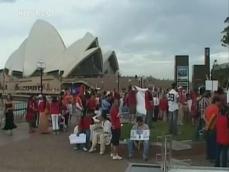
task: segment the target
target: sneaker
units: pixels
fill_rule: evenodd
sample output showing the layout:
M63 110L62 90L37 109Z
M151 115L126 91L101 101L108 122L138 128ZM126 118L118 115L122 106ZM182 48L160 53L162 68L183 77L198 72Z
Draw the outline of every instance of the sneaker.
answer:
M105 153L103 152L101 152L98 154L102 155Z
M88 151L87 148L83 147L83 151L87 152Z
M91 153L97 150L95 148L91 148L89 151L89 153Z
M113 155L113 160L122 160L122 157L118 155L114 156Z
M111 152L110 157L112 157L113 159L114 154L112 153Z

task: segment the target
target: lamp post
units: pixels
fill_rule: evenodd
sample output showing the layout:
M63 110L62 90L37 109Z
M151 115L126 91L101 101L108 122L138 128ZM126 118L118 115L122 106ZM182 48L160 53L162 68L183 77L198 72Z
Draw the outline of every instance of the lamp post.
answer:
M43 72L45 68L45 63L42 61L38 61L37 64L37 68L40 72L40 94L43 94Z
M58 74L59 74L60 88L60 93L62 90L62 76L64 73L64 71L59 71Z
M120 90L120 73L118 71L118 78L117 82L118 86L118 93Z

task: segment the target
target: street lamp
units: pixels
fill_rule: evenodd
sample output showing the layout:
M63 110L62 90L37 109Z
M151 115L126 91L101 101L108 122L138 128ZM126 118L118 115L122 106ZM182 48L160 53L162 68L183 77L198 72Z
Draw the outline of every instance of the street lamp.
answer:
M120 73L118 71L118 78L117 83L118 85L117 84L118 88L118 93L120 90Z
M37 64L37 68L40 72L40 94L43 94L43 72L45 68L45 62L43 61L38 61Z

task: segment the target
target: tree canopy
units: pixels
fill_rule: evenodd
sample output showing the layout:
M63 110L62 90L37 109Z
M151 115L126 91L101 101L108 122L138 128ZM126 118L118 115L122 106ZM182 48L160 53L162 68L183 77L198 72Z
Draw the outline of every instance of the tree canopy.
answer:
M222 32L223 36L221 40L222 44L222 46L229 47L229 18L228 16L224 22L224 23L228 24L227 25Z

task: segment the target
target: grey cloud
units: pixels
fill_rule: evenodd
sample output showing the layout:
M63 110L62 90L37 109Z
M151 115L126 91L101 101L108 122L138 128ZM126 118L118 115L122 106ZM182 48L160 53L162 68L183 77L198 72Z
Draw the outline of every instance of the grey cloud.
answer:
M220 44L220 33L224 27L224 21L228 14L228 4L227 0L222 0L218 1L212 0L195 0L191 1L177 0L168 1L168 0L115 0L98 0L98 2L88 6L86 3L79 6L76 1L70 1L65 6L64 10L61 8L55 8L54 4L49 6L53 6L56 13L54 16L44 18L56 26L57 30L67 35L67 33L77 33L71 37L81 38L84 35L76 35L83 30L91 32L99 37L100 44L110 49L114 49L120 61L121 70L125 73L130 74L137 71L140 73L151 74L157 77L163 77L167 75L172 78L173 64L173 59L176 54L189 54L191 63L203 63L202 56L203 58L204 47L210 46L212 54L219 54L226 51ZM16 33L26 29L20 26ZM159 67L158 66L163 67L163 75ZM9 32L5 28L5 36ZM141 64L135 63L141 59ZM56 3L56 7L61 4ZM13 34L14 27L11 31ZM157 65L161 62L161 65Z
M16 0L0 0L0 3L12 3L16 2Z

